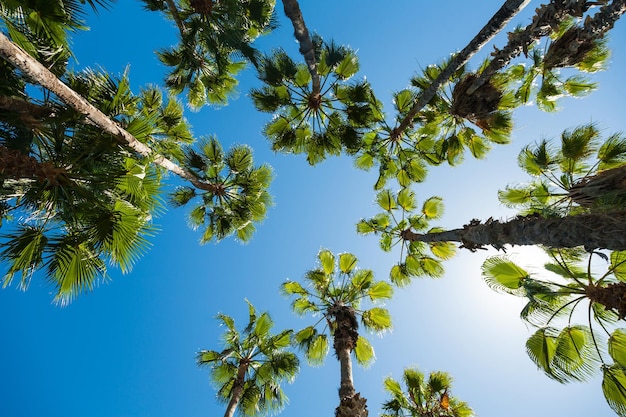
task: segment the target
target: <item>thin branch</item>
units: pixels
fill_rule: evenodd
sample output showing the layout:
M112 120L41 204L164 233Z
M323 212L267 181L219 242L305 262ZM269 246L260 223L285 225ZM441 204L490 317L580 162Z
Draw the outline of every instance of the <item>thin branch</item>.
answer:
M283 0L284 11L286 15L291 21L294 28L294 35L300 46L299 51L304 58L312 78L312 92L313 96L319 96L321 89L320 77L317 71L317 65L313 43L305 23L297 0Z

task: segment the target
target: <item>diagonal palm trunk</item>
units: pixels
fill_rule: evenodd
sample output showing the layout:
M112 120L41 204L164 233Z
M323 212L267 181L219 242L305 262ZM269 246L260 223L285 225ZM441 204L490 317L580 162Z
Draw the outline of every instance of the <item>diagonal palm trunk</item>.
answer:
M339 393L340 403L335 412L336 417L367 417L368 413L366 399L361 397L355 390L352 372L352 363L351 354L355 347L358 337L358 323L353 309L346 306L337 306L328 312L334 317L335 329L333 337L333 346L337 357L340 363L340 376L341 374Z
M104 132L115 136L141 156L151 158L156 164L193 184L196 188L212 192L218 192L218 185L201 182L196 176L165 157L154 152L98 109L62 82L41 64L8 39L4 34L0 33L0 56L23 72L25 76L54 93L63 102L83 115L95 125L101 128Z
M291 21L294 28L294 34L300 45L299 51L304 58L312 78L312 96L316 97L320 95L321 89L321 84L319 75L317 71L317 65L314 48L311 38L305 23L297 0L283 0L284 11L286 15Z
M595 249L626 250L626 211L587 214L558 218L545 218L538 216L521 216L506 222L501 222L497 220L489 220L484 223L474 220L463 228L434 233L418 234L408 230L402 231L402 238L407 241L436 242L461 242L462 246L473 251L490 245L497 249L503 249L505 245L541 245L557 248L569 248L581 246L590 251Z
M544 58L544 66L547 68L556 68L576 65L592 47L595 40L603 38L604 34L613 27L615 22L626 12L626 0L615 0L609 4L602 6L598 12L592 18L586 19L582 27L575 26L569 30L550 46Z
M498 33L503 29L510 20L530 2L530 0L506 0L501 7L464 49L457 53L447 66L431 84L429 87L422 92L413 106L395 130L395 135L400 136L408 128L419 111L424 108L433 97L439 88L461 67L477 52Z
M239 365L236 378L234 382L229 401L225 412L224 417L234 417L235 412L243 393L245 378L248 368L248 362L242 361Z
M467 90L466 94L471 95L479 88L490 80L494 74L503 68L514 58L527 51L529 46L535 41L552 33L563 19L568 16L581 16L587 11L590 6L599 2L590 2L583 0L551 0L549 4L543 5L536 9L536 13L531 24L525 27L522 31L509 33L509 39L507 44L504 48L497 50L492 53L492 58L488 66L483 70L479 76Z

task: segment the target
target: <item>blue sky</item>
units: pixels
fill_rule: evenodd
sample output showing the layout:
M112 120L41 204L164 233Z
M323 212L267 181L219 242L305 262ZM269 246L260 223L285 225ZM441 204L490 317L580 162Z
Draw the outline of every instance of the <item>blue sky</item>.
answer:
M261 311L269 311L278 329L304 327L312 322L294 316L277 288L285 279L299 280L314 264L320 248L356 254L362 268L372 269L378 279L385 279L399 255L380 252L376 239L356 235L355 222L376 213L374 202L374 174L354 169L351 158L334 158L310 168L302 156L273 154L260 132L270 116L255 112L246 91L258 83L250 70L243 74L238 97L227 106L187 114L197 136L215 134L225 146L245 142L254 148L255 162L272 164L276 176L271 189L276 203L250 243L246 246L229 239L218 244L198 245L199 235L187 226L184 209L170 209L156 221L160 229L149 251L127 276L111 270L111 280L63 309L52 304L51 289L42 277L36 277L26 293L11 287L0 292L0 417L187 417L223 415L224 405L217 403L207 372L195 366L195 353L201 349L220 349L217 312L233 316L242 327L247 321L246 297ZM479 416L613 416L605 401L597 378L587 383L561 385L545 377L526 356L523 345L532 331L519 320L520 300L495 293L480 278L480 264L493 250L475 253L461 252L446 264L446 276L437 280L421 279L398 291L387 305L393 316L394 331L372 340L378 360L368 369L355 368L355 386L368 401L370 416L377 416L384 397L382 382L385 376L400 378L404 366L419 366L423 371L444 370L454 377L454 394L471 405ZM309 29L358 50L361 67L358 77L366 76L390 113L392 92L406 87L412 74L464 47L500 5L501 1L447 2L396 0L387 2L318 0L300 5ZM497 202L497 189L527 179L517 167L516 156L523 146L543 138L557 138L561 131L594 120L606 135L623 129L626 62L626 25L620 20L610 34L612 55L609 71L593 76L600 89L582 100L562 100L560 113L547 114L530 107L516 110L512 145L495 147L483 161L468 159L458 167L432 167L426 182L413 188L421 201L434 194L444 198L447 213L438 225L456 229L473 218L505 218L515 215ZM163 70L153 52L174 42L175 28L157 14L144 12L137 1L124 0L87 21L92 30L73 36L77 67L99 66L118 74L128 65L134 89L161 81ZM291 404L280 415L287 417L331 416L338 402L339 367L331 354L323 367L311 368L304 363L297 381L285 388ZM279 3L280 28L257 44L265 50L281 45L297 60L297 44ZM510 26L526 25L540 2L532 1ZM510 250L522 263L540 260L537 250ZM469 64L473 68L492 49L490 45ZM501 47L505 42L501 35L493 43Z

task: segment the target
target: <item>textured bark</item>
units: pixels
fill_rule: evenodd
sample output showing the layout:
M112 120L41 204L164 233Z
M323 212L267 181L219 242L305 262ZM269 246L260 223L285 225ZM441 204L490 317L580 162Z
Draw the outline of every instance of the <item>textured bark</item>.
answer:
M581 62L589 51L593 49L595 40L601 39L607 31L613 28L614 24L626 10L626 0L617 0L609 4L601 7L599 11L591 18L586 19L582 27L578 26L573 27L551 44L544 58L544 65L547 69L573 66Z
M317 69L317 65L314 48L311 38L305 23L297 0L283 0L284 11L286 15L291 21L294 28L294 35L300 46L299 51L304 58L312 79L312 95L314 98L320 95L321 87L320 78Z
M587 177L573 185L568 191L568 196L571 200L584 207L600 206L598 208L623 206L626 201L626 164L619 167L603 171L593 176Z
M454 55L454 56L447 66L431 84L430 86L421 93L412 107L396 129L394 129L394 136L399 137L412 123L417 113L427 105L442 85L477 52L498 33L503 29L510 20L530 2L530 0L507 0L463 50Z
M31 156L23 154L17 150L10 149L0 144L0 177L2 180L9 178L17 180L24 179L36 180L40 182L47 181L48 184L54 186L71 182L64 167L55 167L51 162L40 162Z
M509 39L507 44L504 48L495 50L492 54L492 58L488 66L482 71L480 75L468 89L467 94L472 94L485 83L492 78L494 74L503 68L514 58L527 51L529 46L535 41L543 37L548 35L558 28L559 24L565 17L570 16L581 17L588 9L591 5L596 3L583 0L552 0L549 4L543 5L536 9L536 13L531 24L527 26L522 31L509 33Z
M402 233L402 238L408 241L437 242L447 241L452 242L462 242L461 246L473 251L489 245L497 249L503 249L505 245L541 245L557 248L568 248L582 246L589 251L595 249L626 250L626 210L621 212L588 214L558 218L544 218L537 216L518 217L505 223L497 220L489 220L484 223L474 220L460 229L428 234L417 234L407 230Z
M161 155L154 152L147 146L141 142L94 106L62 82L41 64L8 39L4 34L0 33L0 56L20 70L27 78L51 91L63 102L87 118L106 133L113 135L140 155L144 157L150 157L156 164L188 181L193 184L196 188L212 192L216 190L217 185L204 183L197 178L194 174L184 169L175 163Z
M603 305L606 310L612 310L617 313L620 319L626 318L626 283L622 282L608 284L606 287L598 286L591 286L586 288L586 294L590 300Z
M181 34L181 36L183 35L185 31L185 27L184 23L183 23L174 0L166 0L167 7Z
M356 317L355 310L348 306L333 306L328 312L334 322L333 345L336 355L340 363L340 372L341 376L339 392L340 403L335 412L337 417L367 417L368 413L366 403L366 399L361 397L355 390L352 372L352 365L351 354L355 347L358 339L358 323Z
M235 413L238 404L242 396L245 380L245 376L247 372L248 368L248 362L242 362L239 366L235 382L234 382L232 390L231 389L230 399L225 412L224 417L233 417Z

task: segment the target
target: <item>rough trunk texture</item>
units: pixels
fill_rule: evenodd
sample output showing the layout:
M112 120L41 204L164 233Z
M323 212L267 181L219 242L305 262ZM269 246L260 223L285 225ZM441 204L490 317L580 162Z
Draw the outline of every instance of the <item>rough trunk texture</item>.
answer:
M0 179L10 178L15 180L26 179L36 180L40 182L47 182L50 186L55 186L66 183L71 181L68 177L66 169L62 167L57 167L49 162L40 162L31 156L23 154L17 150L10 149L0 144Z
M248 369L248 363L242 362L239 366L236 378L231 393L230 399L225 412L224 417L233 417L235 413L238 404L242 396L245 380L245 376Z
M591 18L586 19L582 27L577 26L570 29L557 40L551 44L544 58L544 66L549 69L573 66L581 62L585 56L594 46L594 41L603 37L605 33L613 27L615 22L626 12L626 0L616 0L610 4L602 6L598 12Z
M467 90L467 94L472 94L482 85L492 78L494 74L503 68L514 58L527 51L529 46L535 41L543 37L548 35L558 28L559 23L567 16L582 16L590 6L589 2L582 0L552 0L549 4L543 5L536 9L536 13L530 25L520 32L513 32L509 33L509 40L507 44L504 48L495 50L492 54L492 58L488 66L481 72L480 76L476 79L471 87Z
M366 399L361 397L355 390L352 373L352 368L351 353L356 346L358 338L358 324L354 309L348 306L336 306L328 310L333 319L334 324L333 345L337 357L340 363L341 380L340 383L339 396L340 402L335 411L336 417L367 417L368 413L366 403Z
M601 209L604 207L614 208L623 207L626 202L626 164L619 167L603 171L593 176L587 177L573 185L568 191L568 196L571 200L584 207L592 207L596 206Z
M198 180L196 176L163 156L153 152L150 148L138 140L86 100L62 82L41 64L8 39L4 34L0 33L0 56L20 70L27 78L51 91L64 103L83 115L106 133L113 135L140 155L144 157L150 157L156 164L188 181L193 184L196 188L213 192L217 187L213 184L208 184Z
M445 241L456 242L462 242L461 246L473 251L489 246L503 250L505 245L541 245L558 248L566 248L582 246L589 251L596 249L626 250L626 211L619 212L587 214L560 218L543 218L539 216L521 216L506 222L491 219L484 223L474 220L460 229L428 234L417 234L407 230L402 233L402 238L408 241L437 242Z
M454 56L447 66L431 84L430 86L421 93L414 104L400 124L394 131L394 135L401 136L404 131L411 125L417 113L425 107L435 95L440 86L444 83L477 52L498 33L503 29L510 20L530 2L530 0L507 0L465 48L456 54Z
M317 65L314 48L311 38L305 23L297 0L283 0L284 11L286 15L291 21L294 28L294 35L300 46L299 51L304 58L312 78L312 97L314 98L320 95L321 87L320 78L317 69Z
M589 298L591 300L605 306L606 310L612 310L617 313L620 319L626 318L626 283L621 282L609 284L605 287L595 286L591 286L586 289L586 294Z

